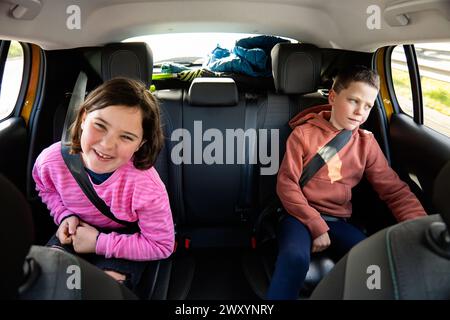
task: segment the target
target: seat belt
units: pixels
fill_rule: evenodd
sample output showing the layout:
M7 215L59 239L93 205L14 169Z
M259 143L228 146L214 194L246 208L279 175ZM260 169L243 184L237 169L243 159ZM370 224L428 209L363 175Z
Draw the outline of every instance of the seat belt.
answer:
M131 222L122 220L117 218L111 213L110 209L102 199L98 195L92 185L84 169L84 166L80 154L70 154L70 127L73 122L79 107L84 100L87 83L87 76L82 70L79 74L72 93L65 119L63 130L61 145L61 154L66 165L72 175L83 192L95 207L104 215L115 222L133 230L139 230L137 222Z
M240 188L238 203L235 210L240 216L241 222L246 222L250 217L252 205L253 184L253 180L255 168L255 164L257 160L257 135L253 141L250 136L247 142L244 138L242 149L244 157L244 162L241 166L240 179ZM258 133L257 128L258 96L246 93L245 98L245 109L244 132L250 129L254 129L256 136Z
M98 195L92 185L85 170L80 154L69 154L70 147L62 144L61 151L64 161L72 175L83 192L88 198L95 207L104 215L115 222L123 225L133 230L139 230L137 222L131 222L123 220L117 218L111 213L110 209L102 199Z
M347 130L341 130L333 139L319 150L312 159L305 167L299 180L299 184L302 189L307 183L318 171L321 168L335 155L347 144L350 139L352 131Z
M299 181L300 188L303 188L314 175L334 156L348 143L352 134L352 131L346 130L341 130L338 134L319 150L309 163L305 166ZM269 215L275 212L279 212L282 206L277 196L266 207L257 218L253 231L253 234L256 236L261 228L263 220Z
M82 71L80 71L75 84L71 97L68 108L67 110L63 128L62 139L61 139L63 143L68 143L70 138L70 127L74 121L77 113L78 109L84 100L86 91L87 81L87 75Z

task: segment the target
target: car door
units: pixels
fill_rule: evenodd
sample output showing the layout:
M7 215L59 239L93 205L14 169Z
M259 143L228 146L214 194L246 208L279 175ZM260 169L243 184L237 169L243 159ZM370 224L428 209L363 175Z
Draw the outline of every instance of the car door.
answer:
M447 95L450 90L450 43L432 44L408 45L384 48L381 53L384 57L383 74L386 86L380 91L389 122L389 140L393 166L404 181L408 182L411 188L421 200L429 214L435 213L432 205L433 185L435 178L446 163L450 161L450 100Z

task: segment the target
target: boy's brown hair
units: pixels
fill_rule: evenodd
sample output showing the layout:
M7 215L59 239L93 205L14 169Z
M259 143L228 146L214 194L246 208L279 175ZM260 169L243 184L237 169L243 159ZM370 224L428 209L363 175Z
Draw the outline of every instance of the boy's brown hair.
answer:
M336 76L333 83L332 89L337 93L349 87L352 82L362 82L367 84L379 90L380 86L380 81L378 73L374 70L368 68L362 65L355 65L350 67L342 69Z
M91 92L80 107L75 121L70 128L71 136L70 145L72 154L81 152L81 145L80 141L81 135L81 124L84 113L89 113L93 111L116 105L126 106L132 108L137 108L141 110L142 118L143 137L144 143L134 154L133 159L133 163L136 168L141 170L145 170L153 166L162 147L164 140L160 122L160 112L158 102L154 96L148 91L143 83L135 80L124 78L114 78L101 85Z

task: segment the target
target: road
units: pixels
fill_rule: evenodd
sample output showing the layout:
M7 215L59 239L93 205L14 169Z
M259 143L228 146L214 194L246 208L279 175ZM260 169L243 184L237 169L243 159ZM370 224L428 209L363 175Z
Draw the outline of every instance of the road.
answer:
M12 106L15 102L19 92L22 75L23 65L23 60L19 58L14 59L10 59L6 62L3 82L0 97L0 120L12 111ZM445 134L450 137L450 117L443 114L435 110L424 106L424 112L425 124L436 130ZM437 69L439 64L444 67L444 69L439 76L440 80L445 79L450 83L450 76L446 76L450 74L450 52L447 54L440 64L434 60L430 60L428 64L430 68ZM399 102L402 108L412 114L411 101L403 98L399 98ZM401 70L405 70L406 66L401 60L401 56L397 55L392 57L397 61L392 66ZM431 72L427 75L433 77L434 77L435 73ZM439 50L439 56L443 58L443 53Z

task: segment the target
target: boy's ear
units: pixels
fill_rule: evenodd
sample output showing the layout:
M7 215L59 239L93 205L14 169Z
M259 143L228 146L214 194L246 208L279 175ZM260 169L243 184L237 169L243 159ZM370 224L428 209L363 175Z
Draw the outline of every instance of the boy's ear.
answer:
M328 97L328 101L330 105L331 103L331 106L334 102L336 97L336 92L332 89L330 89Z

